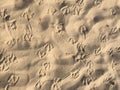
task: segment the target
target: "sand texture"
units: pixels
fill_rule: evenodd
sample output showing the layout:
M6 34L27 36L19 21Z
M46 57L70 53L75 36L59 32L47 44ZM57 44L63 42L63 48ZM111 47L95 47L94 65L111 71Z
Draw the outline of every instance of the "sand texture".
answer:
M120 90L120 0L0 0L0 90Z

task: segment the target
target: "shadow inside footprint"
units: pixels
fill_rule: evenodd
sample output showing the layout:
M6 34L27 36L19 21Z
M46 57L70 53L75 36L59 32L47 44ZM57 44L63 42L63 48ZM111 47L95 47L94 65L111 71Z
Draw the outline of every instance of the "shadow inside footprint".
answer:
M15 0L15 1L14 9L17 10L24 9L25 8L33 2L33 0Z
M93 18L93 22L96 23L103 20L105 19L101 16L96 16Z
M48 29L49 27L50 21L50 17L48 16L46 16L42 19L41 20L39 24L41 30L44 31Z

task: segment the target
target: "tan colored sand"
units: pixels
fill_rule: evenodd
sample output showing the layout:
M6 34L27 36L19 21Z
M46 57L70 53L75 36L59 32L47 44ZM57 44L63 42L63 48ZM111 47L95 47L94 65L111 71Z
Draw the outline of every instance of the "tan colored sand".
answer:
M120 90L120 0L0 0L0 90Z

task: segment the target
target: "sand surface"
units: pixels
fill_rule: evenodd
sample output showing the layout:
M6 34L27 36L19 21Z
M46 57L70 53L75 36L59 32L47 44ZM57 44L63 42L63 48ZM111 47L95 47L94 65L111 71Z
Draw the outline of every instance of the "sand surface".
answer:
M120 0L0 0L0 90L120 90Z

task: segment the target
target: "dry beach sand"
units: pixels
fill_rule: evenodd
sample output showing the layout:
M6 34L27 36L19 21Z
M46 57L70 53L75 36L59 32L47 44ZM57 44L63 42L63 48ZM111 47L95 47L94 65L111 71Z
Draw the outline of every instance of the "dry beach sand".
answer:
M120 0L0 0L0 90L120 90Z

